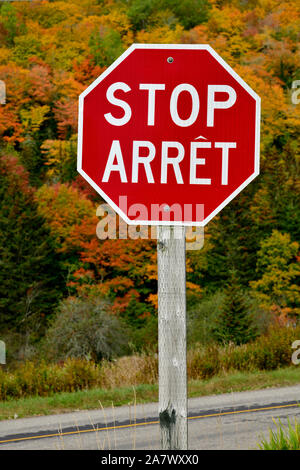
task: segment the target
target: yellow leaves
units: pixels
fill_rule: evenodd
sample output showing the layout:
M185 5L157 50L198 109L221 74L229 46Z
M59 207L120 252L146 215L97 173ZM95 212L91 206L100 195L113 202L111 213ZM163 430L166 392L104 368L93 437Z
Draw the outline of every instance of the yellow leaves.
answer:
M11 57L11 50L7 48L3 47L1 47L0 50L0 65L2 65L7 64Z
M290 314L296 314L300 313L300 289L299 285L300 269L300 263L297 257L299 246L298 242L292 242L289 234L279 232L274 230L271 236L264 240L258 253L257 269L261 275L260 279L250 282L250 286L253 290L254 295L258 298L263 308L270 310L274 304L281 309L286 308L290 308Z
M118 8L112 8L108 15L104 15L99 18L99 21L102 26L111 28L115 31L119 32L122 38L122 41L125 46L128 47L134 42L134 36L132 31L130 22L125 10Z
M231 7L233 5L223 6L222 10L218 8L213 8L211 12L210 18L207 25L208 31L214 35L221 32L225 37L229 38L233 35L242 33L244 26L245 13L242 13L239 9Z
M21 119L25 132L29 131L34 131L34 132L38 131L40 127L46 118L47 113L50 111L50 107L46 105L42 105L44 106L38 106L32 107L27 110L28 109L23 109L20 111L20 115Z
M282 1L280 0L259 0L259 5L263 10L265 13L265 14L273 11L282 4Z
M155 28L150 31L146 31L144 30L137 32L136 39L136 43L155 43L159 44L168 43L170 44L175 43L180 43L182 34L184 30L181 25L177 24L175 28L171 29L166 25L156 28Z
M273 142L276 136L282 135L283 130L286 126L286 115L288 108L287 100L282 87L273 78L273 81L268 78L267 74L257 73L254 67L236 65L235 70L261 98L262 102L262 119L261 140L262 160L264 157L264 151L269 144Z
M69 141L55 140L45 140L41 147L41 150L44 155L46 159L45 163L49 168L47 174L48 179L56 180L64 179L65 174L67 166L75 165L76 159L77 141L76 134Z
M75 80L71 74L64 71L55 70L54 75L53 82L56 88L56 92L61 95L63 95L65 99L69 98L78 100L79 94L83 91L85 87L81 84Z

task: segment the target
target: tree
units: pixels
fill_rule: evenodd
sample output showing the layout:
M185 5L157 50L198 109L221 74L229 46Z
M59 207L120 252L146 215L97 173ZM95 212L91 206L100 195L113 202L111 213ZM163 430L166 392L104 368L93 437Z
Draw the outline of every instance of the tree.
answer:
M90 38L89 45L91 52L94 58L95 64L101 67L108 66L121 55L124 51L124 47L122 43L121 36L119 32L110 28L101 25L100 29L95 29L92 33Z
M208 20L211 7L210 1L206 0L165 0L163 3L164 6L172 11L178 19L181 24L185 29L189 29L194 27Z
M45 220L38 213L33 191L28 184L28 174L18 162L16 157L1 157L0 162L0 296L0 329L16 328L20 331L28 330L29 323L35 318L35 325L45 324L45 316L50 315L55 307L63 289L61 273L55 253L53 241L48 230L45 225Z
M201 282L202 287L205 287L208 291L213 292L219 289L221 284L230 281L231 271L235 271L243 288L247 288L250 280L255 279L256 254L259 244L259 239L262 235L253 222L251 211L249 211L249 207L251 207L253 194L255 190L255 181L241 193L208 224L206 230L204 248L198 256L202 263L198 263L193 255L193 264L196 270L191 279L194 282Z
M77 147L75 140L75 135L70 140L66 141L58 140L46 140L41 147L41 150L45 157L45 165L49 168L46 175L48 180L55 183L59 182L63 183L73 181L77 177L76 164L75 166Z
M16 181L1 174L1 181L7 181L0 190L1 197L15 212L11 215L1 206L1 249L13 252L12 243L21 248L26 259L26 244L18 233L27 233L28 250L33 242L43 258L50 239L54 240L55 256L50 249L49 270L40 270L43 280L51 271L51 263L61 262L56 274L63 272L66 286L60 286L57 292L67 289L75 295L86 295L93 290L110 298L114 312L121 312L131 325L140 325L146 317L154 321L157 299L155 246L147 241L119 240L98 240L95 235L96 220L95 211L99 197L75 171L78 95L98 76L132 43L167 43L210 44L262 99L260 175L206 226L204 248L199 252L188 252L188 280L199 287L204 301L230 281L230 270L235 269L241 288L251 290L260 303L282 315L296 315L299 304L299 292L297 284L297 255L294 242L300 239L299 168L300 138L300 107L291 101L291 85L299 76L299 29L300 7L294 0L249 0L245 1L205 0L75 0L71 2L62 0L57 2L0 2L0 79L6 84L6 105L0 105L0 156L13 151L27 171L22 185L19 165L12 166ZM43 310L42 287L37 281L37 269L30 283L22 260L19 268L6 257L0 267L8 287L17 282L17 296L23 282L31 287L22 291L24 325L38 312ZM275 228L282 234L272 238L272 248L265 246ZM27 186L26 177L35 188L48 183L33 194ZM27 211L35 214L37 201L40 219L26 217ZM15 195L6 190L15 184ZM20 305L10 312L20 313Z
M82 248L81 244L92 239L96 239L96 226L98 222L96 215L96 205L91 202L87 197L78 190L66 184L58 183L54 185L42 185L36 192L36 200L39 214L45 219L55 242L55 247L57 252L65 254L67 259L79 254Z
M208 0L133 0L129 8L127 13L132 25L132 28L136 31L144 29L150 30L152 28L160 24L162 19L165 19L166 24L172 25L176 22L179 22L185 29L189 29L207 20L208 19L211 6Z
M272 310L279 316L300 315L300 297L299 278L300 274L299 253L299 244L292 241L290 235L286 233L281 233L277 230L273 230L272 234L261 242L260 248L258 252L257 267L257 271L260 277L257 281L250 282L250 284L256 297L264 308L270 311Z
M231 272L231 279L225 290L225 298L213 332L215 338L218 342L226 344L232 342L238 345L246 343L255 338L256 334L253 326L253 322L245 303L242 291L238 283L237 277L235 272Z
M13 46L14 44L14 40L17 33L18 27L17 15L14 6L9 3L3 3L0 9L0 22L3 26L7 32L6 41L9 46Z
M60 304L56 315L49 328L45 337L44 348L47 358L54 360L64 360L69 357L91 359L95 361L99 361L104 358L110 359L128 351L128 333L119 319L110 312L110 306L108 302L100 298L94 299L84 299L68 298Z

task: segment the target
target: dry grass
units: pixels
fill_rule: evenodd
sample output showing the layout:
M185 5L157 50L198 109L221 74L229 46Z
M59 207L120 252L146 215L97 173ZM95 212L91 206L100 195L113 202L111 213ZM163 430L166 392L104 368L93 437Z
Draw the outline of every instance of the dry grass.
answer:
M123 357L113 362L104 362L102 365L100 375L101 373L101 388L110 389L122 387L136 386L140 384L153 384L157 383L158 377L158 361L157 356L136 355Z
M107 390L143 385L153 385L158 383L158 354L140 354L120 358L113 361L103 361L99 364L81 359L70 359L61 364L53 364L26 362L13 372L0 371L0 397L2 401L32 396L49 396L62 392L71 392L96 388ZM224 347L214 344L207 346L198 346L189 351L187 355L187 374L190 380L205 380L237 371L239 372L270 371L284 367L291 366L292 345L294 340L300 338L300 327L296 328L283 328L271 330L268 335L259 337L256 341L240 346L229 345Z

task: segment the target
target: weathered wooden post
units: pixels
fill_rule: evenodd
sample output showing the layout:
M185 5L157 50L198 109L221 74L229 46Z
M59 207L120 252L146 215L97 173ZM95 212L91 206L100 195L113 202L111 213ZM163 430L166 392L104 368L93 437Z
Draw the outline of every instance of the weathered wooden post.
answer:
M177 450L187 450L187 381L186 358L186 276L185 253L185 226L159 226L157 239L158 267L158 312L159 354L159 415L161 442L162 449Z
M0 340L0 364L6 364L6 347L4 341Z
M0 103L1 105L5 105L6 103L6 86L4 81L2 80L0 80Z

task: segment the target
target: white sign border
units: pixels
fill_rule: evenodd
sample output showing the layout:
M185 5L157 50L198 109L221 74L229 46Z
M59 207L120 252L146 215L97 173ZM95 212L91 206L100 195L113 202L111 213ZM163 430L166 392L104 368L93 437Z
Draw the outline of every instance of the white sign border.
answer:
M128 225L152 225L157 226L161 225L184 226L198 226L203 227L215 216L259 174L260 154L260 127L261 99L233 69L216 53L212 47L206 44L142 44L134 43L85 90L79 95L78 124L78 136L77 159L77 170L83 177L101 196ZM254 173L246 180L207 217L200 222L170 221L131 220L84 171L82 167L83 124L84 98L108 75L136 49L186 49L207 50L223 67L254 99L256 103L255 145L255 158Z

